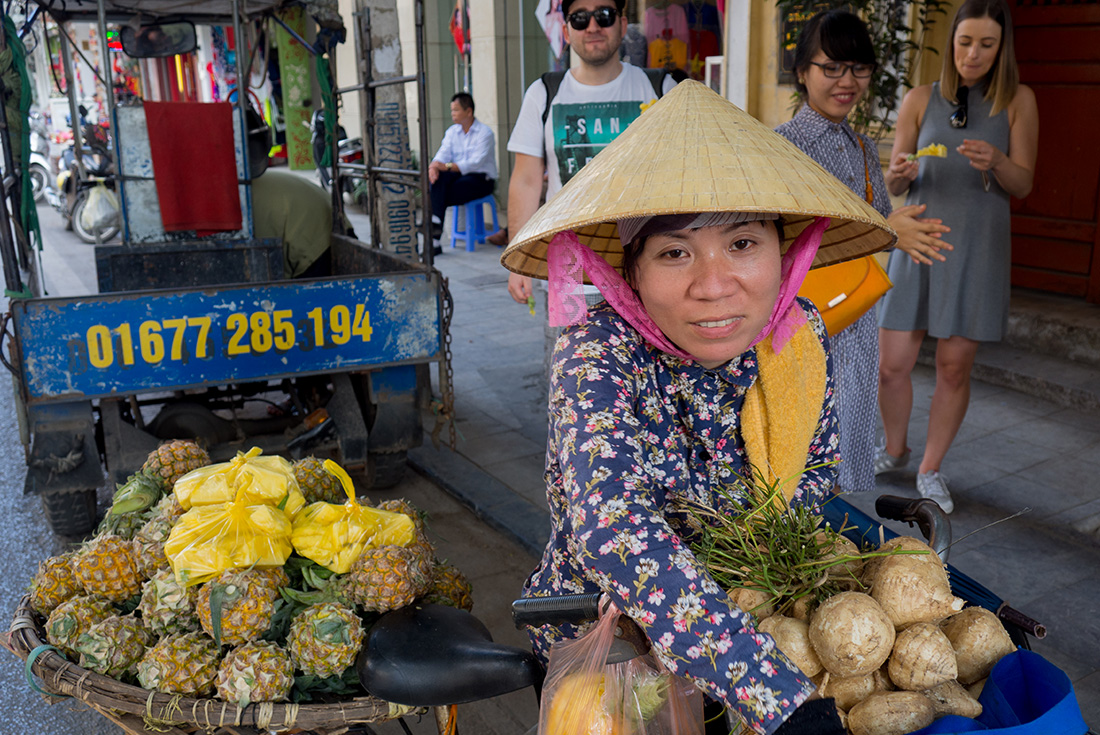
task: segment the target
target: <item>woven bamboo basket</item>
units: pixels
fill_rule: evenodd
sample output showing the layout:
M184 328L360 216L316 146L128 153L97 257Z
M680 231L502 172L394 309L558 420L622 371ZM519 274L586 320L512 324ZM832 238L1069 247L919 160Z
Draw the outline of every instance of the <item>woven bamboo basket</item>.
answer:
M84 703L132 735L190 735L196 733L207 735L257 735L271 731L325 735L342 735L357 724L388 721L400 716L426 713L429 708L407 708L368 696L321 704L255 703L243 708L221 700L188 698L147 690L86 670L47 645L41 619L29 606L29 596L24 596L16 610L5 647L25 662L31 658L29 671L41 680L38 685L47 696L73 698ZM446 708L437 708L436 717L443 725L450 715Z

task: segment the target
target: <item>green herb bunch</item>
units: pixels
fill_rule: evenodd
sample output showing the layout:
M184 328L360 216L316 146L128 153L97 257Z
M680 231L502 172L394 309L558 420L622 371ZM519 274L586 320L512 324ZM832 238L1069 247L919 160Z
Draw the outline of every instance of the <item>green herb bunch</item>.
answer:
M821 524L821 518L805 506L790 507L781 491L782 481L768 482L755 471L752 481L739 476L733 484L717 491L734 507L741 507L740 511L730 514L696 504L683 505L698 531L690 548L718 584L726 590L738 605L762 619L773 611L802 618L824 599L844 590L864 590L859 578L865 558L883 554L863 551L842 535L849 527L834 529Z

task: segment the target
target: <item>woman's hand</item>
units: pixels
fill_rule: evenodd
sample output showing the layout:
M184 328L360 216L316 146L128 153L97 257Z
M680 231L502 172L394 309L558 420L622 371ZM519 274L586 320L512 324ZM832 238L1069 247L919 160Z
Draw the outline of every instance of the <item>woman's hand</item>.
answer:
M830 698L823 698L816 692L808 700L795 710L789 718L775 731L775 735L843 735L847 732L840 719L834 700Z
M971 166L980 171L991 171L1009 159L1007 155L991 144L981 140L964 139L963 143L956 148L957 152L967 157Z
M919 162L915 160L909 160L910 153L902 152L896 154L890 164L887 175L893 182L904 183L905 188L916 179L919 169Z
M926 204L915 204L902 207L894 211L886 221L898 232L897 248L905 252L916 264L931 265L933 260L944 261L947 260L940 250L953 250L953 245L942 241L942 233L950 232L950 228L944 225L940 219L918 217L926 208Z

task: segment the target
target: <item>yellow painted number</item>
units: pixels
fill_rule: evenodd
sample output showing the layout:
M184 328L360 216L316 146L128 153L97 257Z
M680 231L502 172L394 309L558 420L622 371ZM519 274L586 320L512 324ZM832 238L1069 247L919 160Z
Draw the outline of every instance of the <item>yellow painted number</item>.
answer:
M274 337L274 343L277 350L284 351L291 349L295 343L295 333L293 323L293 311L288 309L286 310L277 310L272 313Z
M240 313L233 313L227 319L226 324L226 328L233 331L227 347L227 355L232 356L248 354L249 348L247 344L242 344L247 334L249 322L246 316Z
M88 347L89 361L95 368L107 368L113 363L113 346L109 329L103 325L94 325L88 329L86 337Z
M251 343L252 351L256 353L264 353L270 350L273 344L273 336L271 330L271 315L264 311L259 311L251 314L249 322L251 329Z
M139 340L142 357L146 363L160 363L165 357L164 340L160 333L162 325L156 321L150 320L142 323L139 329Z
M370 325L370 316L364 304L356 304L355 316L352 331L353 335L360 337L363 342L369 342L372 334L372 329Z

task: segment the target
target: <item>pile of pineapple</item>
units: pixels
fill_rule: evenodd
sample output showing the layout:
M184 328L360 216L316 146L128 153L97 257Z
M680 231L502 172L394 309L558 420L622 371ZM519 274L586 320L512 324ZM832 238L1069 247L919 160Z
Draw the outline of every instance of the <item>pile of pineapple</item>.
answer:
M142 469L117 488L112 506L94 538L76 550L43 561L31 585L30 605L43 618L47 640L84 668L152 690L193 697L215 696L243 707L251 703L309 700L311 690L353 694L355 685L353 665L370 624L378 615L419 600L471 609L471 585L457 569L436 559L433 546L426 535L423 515L404 500L387 500L376 507L411 517L415 531L410 544L370 545L339 575L293 553L282 566L229 569L202 584L187 585L176 575L165 553L165 543L184 510L173 491L177 479L211 463L206 452L192 441L171 441L151 453ZM350 503L340 482L314 457L292 463L293 477L307 503Z

